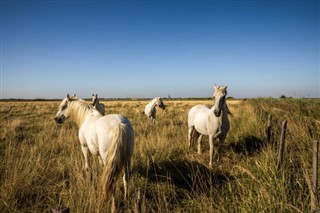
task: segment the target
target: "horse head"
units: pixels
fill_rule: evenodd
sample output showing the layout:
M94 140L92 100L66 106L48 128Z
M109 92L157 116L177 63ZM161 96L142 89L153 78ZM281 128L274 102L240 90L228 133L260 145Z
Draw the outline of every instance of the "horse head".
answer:
M98 95L96 94L92 94L92 104L94 107L97 103L98 99Z
M226 104L227 86L228 85L222 86L218 86L214 85L214 91L215 89L213 96L214 101L215 99L214 110L214 114L216 117L220 117L221 113L221 111L225 108Z
M157 97L157 106L164 110L165 110L165 106L161 98L159 97Z
M54 119L56 122L60 124L64 122L69 116L69 106L71 102L72 98L75 98L72 96L71 98L68 93L67 96L65 99L63 99L59 107L59 109Z

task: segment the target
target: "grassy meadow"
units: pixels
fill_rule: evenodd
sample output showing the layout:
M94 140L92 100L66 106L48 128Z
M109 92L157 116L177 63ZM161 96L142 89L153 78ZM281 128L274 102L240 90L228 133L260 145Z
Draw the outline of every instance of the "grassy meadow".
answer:
M311 175L312 147L313 140L319 140L320 116L320 99L275 99L228 100L228 105L233 115L229 117L231 128L224 144L221 163L213 165L213 169L209 169L209 152L208 137L203 137L203 155L197 155L196 144L189 150L187 146L187 115L190 108L197 104L213 105L213 100L164 100L166 110L157 109L157 122L153 125L148 124L146 116L142 114L146 101L137 100L127 101L102 101L106 106L106 114L119 113L129 118L135 131L135 147L132 165L132 173L129 185L129 200L123 201L122 177L118 179L116 202L119 212L310 212L310 195L306 178ZM60 102L53 101L39 102L0 102L0 212L48 212L55 207L69 207L71 212L110 212L109 204L103 201L100 186L100 178L102 170L96 157L91 157L92 167L92 181L87 178L83 170L83 158L77 134L77 127L69 121L61 125L56 124L53 119ZM288 123L284 163L279 171L276 169L281 122L286 119ZM268 114L273 115L272 139L274 145L266 145L265 132Z

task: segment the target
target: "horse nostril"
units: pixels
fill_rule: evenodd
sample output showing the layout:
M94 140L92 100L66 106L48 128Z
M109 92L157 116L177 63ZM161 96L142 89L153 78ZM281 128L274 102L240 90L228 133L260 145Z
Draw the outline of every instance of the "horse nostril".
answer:
M214 110L214 113L216 117L220 117L221 113L221 110Z
M54 119L56 123L60 123L58 124L62 123L62 119L64 118L61 117L55 117Z

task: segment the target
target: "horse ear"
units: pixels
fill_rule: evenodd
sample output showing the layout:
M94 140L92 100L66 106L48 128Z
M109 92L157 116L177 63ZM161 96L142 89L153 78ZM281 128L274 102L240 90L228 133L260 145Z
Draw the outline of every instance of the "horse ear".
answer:
M71 95L67 94L67 99L70 100L70 96Z
M226 83L224 87L226 90L228 86Z
M217 90L217 87L215 83L213 86L214 90Z

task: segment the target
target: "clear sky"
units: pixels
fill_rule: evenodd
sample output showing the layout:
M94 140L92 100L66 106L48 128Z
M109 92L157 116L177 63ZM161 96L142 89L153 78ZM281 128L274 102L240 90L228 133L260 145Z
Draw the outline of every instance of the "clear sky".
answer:
M98 93L99 97L114 98L132 97L136 98L161 96L182 97L211 97L213 90L212 84L223 85L228 83L228 95L238 98L249 97L278 97L282 95L297 97L320 97L319 44L320 36L320 1L305 0L301 1L280 0L246 1L235 0L231 1L194 1L190 0L154 1L141 0L137 1L77 1L67 0L31 1L1 0L1 98L64 98L68 92L82 98L91 97L91 93Z

